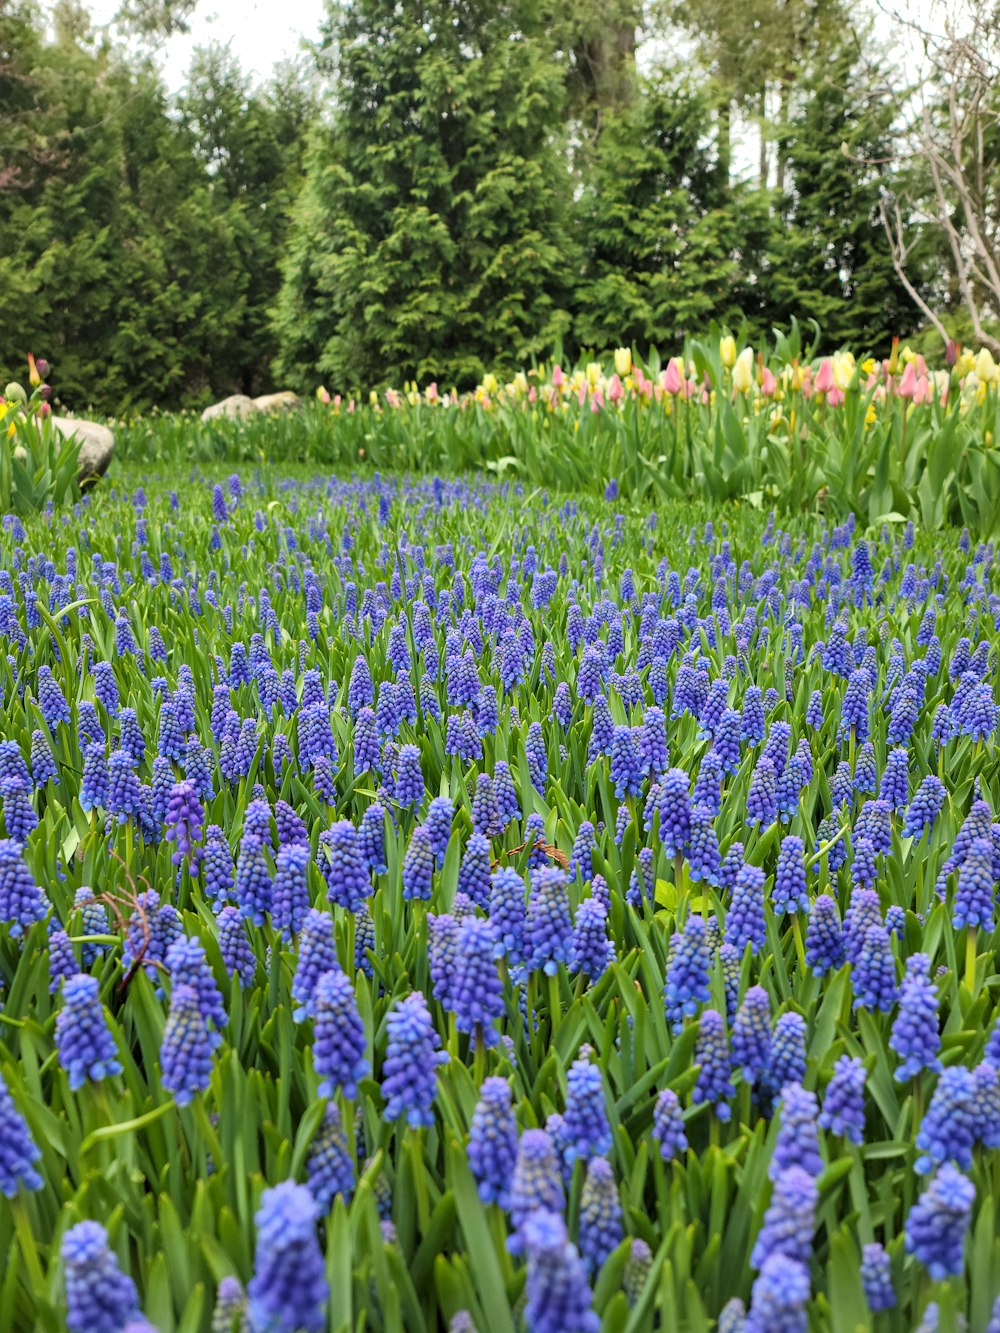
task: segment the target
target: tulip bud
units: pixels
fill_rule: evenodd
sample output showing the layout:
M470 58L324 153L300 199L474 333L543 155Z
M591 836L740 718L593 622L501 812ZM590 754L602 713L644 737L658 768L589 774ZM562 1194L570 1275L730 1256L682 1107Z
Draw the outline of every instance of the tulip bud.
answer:
M682 371L678 358L670 358L663 380L663 387L669 393L675 395L681 392L684 386Z
M914 365L911 361L906 366L896 391L898 396L905 399L912 399L916 396L917 386L917 378Z
M887 372L894 375L898 367L899 357L899 336L894 336L892 340L892 347L890 356L886 365Z
M949 339L947 343L945 354L945 365L949 368L954 367L958 360L960 349L959 345L954 339Z
M316 397L319 402L327 405L331 400L329 392L324 386L321 385L316 388Z
M632 365L632 357L630 348L626 347L620 347L615 350L614 357L615 370L619 377L624 378L630 373Z
M828 394L837 387L833 372L833 366L831 358L827 358L822 361L814 382L813 389L816 394Z
M41 382L41 376L38 371L33 355L29 353L27 358L29 373L29 383L32 388L37 388Z
M736 359L736 345L735 338L731 335L724 335L720 340L719 349L721 362L724 367L730 369L734 366Z
M982 383L987 384L994 382L997 378L997 367L990 352L987 348L981 348L976 358L975 365L976 374Z
M739 355L735 362L733 369L733 386L739 393L748 393L754 385L754 353L752 348L747 347Z
M50 366L45 358L38 358L36 362L36 368L40 377L44 380L48 377L50 370Z
M23 387L17 382L9 382L5 388L4 393L4 398L10 402L21 405L27 404L27 395Z

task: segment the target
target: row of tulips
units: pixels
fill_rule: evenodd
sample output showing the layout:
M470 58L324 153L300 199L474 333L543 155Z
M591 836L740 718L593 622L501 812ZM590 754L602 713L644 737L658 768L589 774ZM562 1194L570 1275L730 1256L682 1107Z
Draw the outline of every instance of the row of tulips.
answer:
M911 348L894 345L883 358L858 357L846 350L821 358L810 353L797 327L765 343L752 344L728 334L689 339L683 350L667 359L621 347L610 357L567 368L559 358L505 378L487 373L475 389L465 393L414 384L364 395L319 390L313 402L283 418L201 422L183 413L151 416L119 426L120 453L142 462L235 458L454 475L475 469L519 480L529 487L617 492L650 505L697 495L790 513L813 512L839 522L851 515L866 523L916 521L929 530L954 522L987 534L1000 523L997 368L989 352L949 348L942 367L931 367Z

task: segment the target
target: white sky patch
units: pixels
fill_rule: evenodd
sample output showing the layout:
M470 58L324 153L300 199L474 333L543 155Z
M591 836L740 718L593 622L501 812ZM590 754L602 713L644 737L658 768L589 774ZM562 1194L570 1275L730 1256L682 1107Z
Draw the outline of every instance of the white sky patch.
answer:
M177 93L183 86L194 48L215 41L228 44L244 68L258 79L267 78L275 64L298 54L303 40L316 41L326 12L325 0L200 0L192 17L190 34L173 36L164 45L158 58L170 93ZM936 0L879 0L868 12L874 19L877 38L889 46L891 54L912 70L917 59L915 36L897 16L932 30L940 26L940 7ZM87 4L97 26L111 22L121 0L90 0ZM656 56L649 52L642 64L656 63Z
M258 81L266 79L276 64L299 54L303 40L317 41L326 10L323 0L207 0L201 0L190 21L190 34L172 36L158 53L158 63L163 71L168 93L175 94L183 89L194 48L216 42L228 45L244 69ZM120 0L87 0L96 27L109 23L120 5Z

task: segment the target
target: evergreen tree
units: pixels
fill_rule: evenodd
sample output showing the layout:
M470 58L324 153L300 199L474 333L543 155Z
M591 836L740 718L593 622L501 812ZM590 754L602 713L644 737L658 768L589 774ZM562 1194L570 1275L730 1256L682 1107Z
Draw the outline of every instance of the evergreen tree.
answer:
M272 348L266 315L278 287L277 265L289 201L298 183L301 140L311 107L291 84L253 94L240 83L238 71L196 67L190 108L218 100L227 116L229 157L208 149L193 110L174 116L154 68L106 40L95 42L82 11L68 3L55 9L54 37L47 40L27 8L13 7L0 16L0 125L13 153L0 174L0 305L15 316L0 323L0 363L13 371L30 349L52 361L57 398L73 409L95 408L111 413L158 404L177 406L205 401L239 389L258 391L270 386L267 358ZM240 117L232 116L223 95L229 84L240 87Z
M601 137L578 209L579 229L585 252L584 274L578 289L574 335L581 344L602 349L622 343L675 347L686 333L699 333L713 318L738 324L741 309L754 306L753 278L766 228L766 199L742 187L733 187L704 137L706 106L702 96L682 87L650 83L627 115L608 122Z
M891 172L893 111L887 97L872 88L870 74L858 68L855 51L845 48L810 79L805 89L809 99L788 128L784 146L787 157L789 192L775 218L765 285L771 323L785 326L792 316L816 318L828 349L842 344L875 351L884 350L893 334L905 334L916 326L917 313L894 272L879 213L881 192L892 188Z
M286 236L290 210L300 187L307 130L317 113L317 96L305 69L296 63L280 68L267 86L257 90L228 48L218 44L196 51L186 89L179 102L183 124L193 136L195 157L205 168L216 215L229 229L240 270L250 276L246 291L239 338L215 352L215 368L227 384L252 393L271 380L270 363L277 347L271 325L271 309L280 287L280 259Z
M331 126L318 129L309 152L307 179L297 206L277 314L283 374L306 385L318 374L340 387L385 383L411 377L468 387L488 369L512 367L548 348L567 326L565 305L574 270L564 227L570 186L565 154L559 151L564 74L526 0L425 0L400 6L393 0L358 0L334 13L333 30L339 51L339 102Z

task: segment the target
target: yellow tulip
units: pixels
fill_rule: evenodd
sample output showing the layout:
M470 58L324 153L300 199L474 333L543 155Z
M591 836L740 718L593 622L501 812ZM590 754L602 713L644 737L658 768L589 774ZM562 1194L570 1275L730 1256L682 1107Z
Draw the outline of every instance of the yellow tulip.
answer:
M590 388L596 388L602 377L602 369L599 363L592 362L587 364L586 373L586 377Z
M736 361L736 347L735 338L730 335L725 335L720 340L719 348L722 365L726 368L732 368Z
M845 391L850 385L854 377L856 365L854 356L848 352L836 352L832 358L832 366L835 384L840 390Z
M997 378L997 366L988 348L981 348L976 358L975 368L978 379L984 384L993 383Z
M499 383L495 374L491 372L484 376L482 384L482 388L487 395L492 396L498 392L499 387Z
M733 369L733 386L738 392L748 393L754 384L754 353L752 347L747 347L739 355L735 362Z
M615 370L623 380L630 373L632 366L632 359L630 347L620 347L615 350L614 357Z

